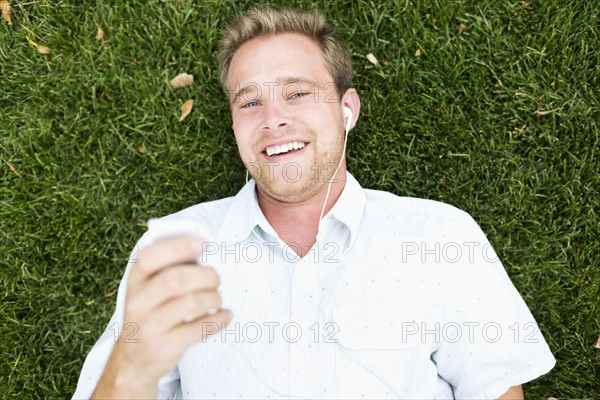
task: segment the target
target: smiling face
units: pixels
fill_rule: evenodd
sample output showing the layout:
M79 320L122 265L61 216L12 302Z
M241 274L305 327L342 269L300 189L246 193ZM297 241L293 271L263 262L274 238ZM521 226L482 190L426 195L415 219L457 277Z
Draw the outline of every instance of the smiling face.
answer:
M282 202L300 202L320 194L327 190L328 181L342 158L345 122L342 111L343 101L338 98L333 80L326 68L320 49L312 40L302 35L286 33L253 39L240 47L233 57L230 68L228 86L234 133L242 160L257 183L258 191ZM345 178L345 160L336 176L341 180Z

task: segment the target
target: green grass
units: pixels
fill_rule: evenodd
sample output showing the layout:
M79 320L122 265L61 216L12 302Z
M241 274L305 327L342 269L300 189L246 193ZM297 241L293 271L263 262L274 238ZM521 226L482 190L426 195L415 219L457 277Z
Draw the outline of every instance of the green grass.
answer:
M146 218L171 213L189 205L234 194L244 183L244 173L230 128L229 112L217 82L216 48L220 29L236 13L249 7L248 1L89 1L12 1L12 27L0 20L0 274L2 286L0 398L64 398L72 395L84 357L104 328L114 307L115 291L134 243L143 232ZM362 117L349 139L349 168L364 186L447 202L467 211L481 224L521 294L529 305L558 361L554 371L525 387L527 398L600 399L600 350L593 348L600 332L599 132L600 120L600 0L532 1L533 9L525 9L519 1L289 1L305 8L321 8L348 42L355 65L354 82L363 102ZM173 92L166 82L180 72L194 73L195 85ZM194 110L182 124L178 122L179 108L188 97L195 100ZM50 56L39 55L25 36L53 50ZM106 33L106 42L97 41L94 18ZM374 67L364 56L373 52L382 64ZM458 34L460 23L468 28Z

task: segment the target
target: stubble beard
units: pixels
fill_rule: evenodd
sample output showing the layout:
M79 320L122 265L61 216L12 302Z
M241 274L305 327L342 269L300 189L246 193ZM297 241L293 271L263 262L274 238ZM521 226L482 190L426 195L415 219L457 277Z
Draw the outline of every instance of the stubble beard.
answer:
M275 168L274 171L269 171L269 165L261 165L260 174L258 178L253 175L259 190L263 192L270 197L282 202L289 203L301 202L309 199L321 192L326 190L332 176L340 162L342 155L342 150L343 142L337 142L334 144L335 152L322 154L321 156L311 157L311 163L301 166L301 177L296 182L295 177L286 177L284 172L285 162ZM296 168L290 168L291 174L295 174ZM340 180L338 176L335 180Z

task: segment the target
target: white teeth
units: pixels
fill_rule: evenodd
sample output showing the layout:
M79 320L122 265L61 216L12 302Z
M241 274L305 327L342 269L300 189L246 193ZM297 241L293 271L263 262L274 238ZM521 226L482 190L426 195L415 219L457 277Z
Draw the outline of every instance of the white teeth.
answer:
M270 146L266 148L266 152L268 156L270 156L276 154L286 153L291 150L294 150L301 149L305 146L305 142L291 142L289 143L280 145Z

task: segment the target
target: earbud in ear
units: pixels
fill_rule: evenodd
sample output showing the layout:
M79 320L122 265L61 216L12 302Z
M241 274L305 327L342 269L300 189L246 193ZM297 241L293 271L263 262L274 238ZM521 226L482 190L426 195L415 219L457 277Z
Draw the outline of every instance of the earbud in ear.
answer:
M344 106L343 109L343 113L346 120L345 130L348 131L349 131L351 126L352 120L353 115L351 110L350 109L350 108Z

